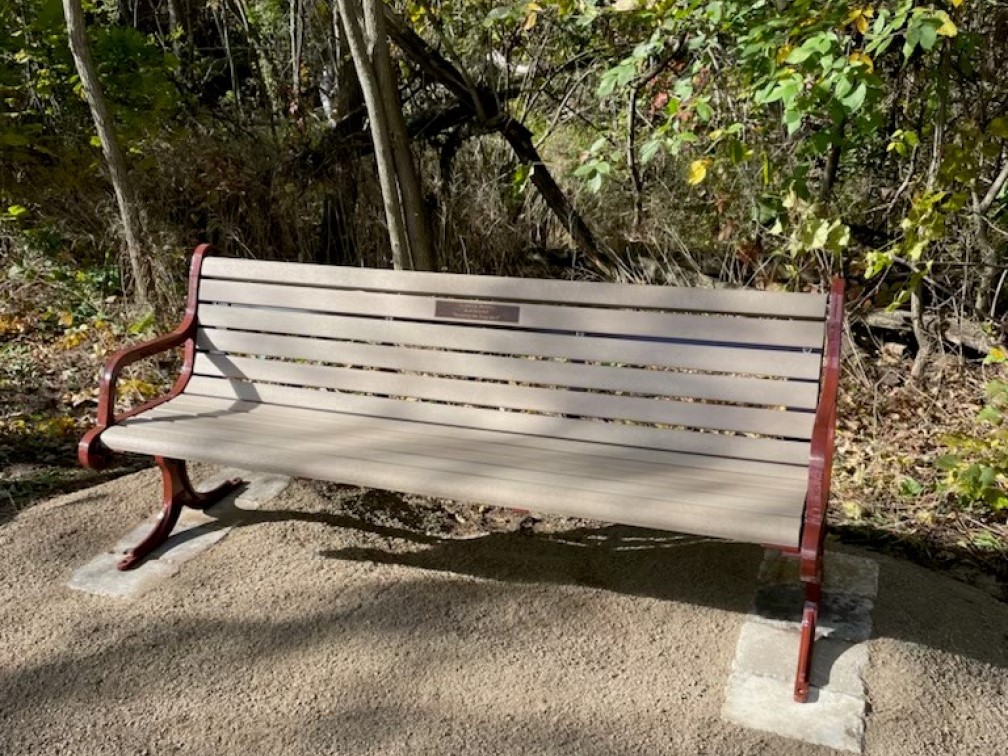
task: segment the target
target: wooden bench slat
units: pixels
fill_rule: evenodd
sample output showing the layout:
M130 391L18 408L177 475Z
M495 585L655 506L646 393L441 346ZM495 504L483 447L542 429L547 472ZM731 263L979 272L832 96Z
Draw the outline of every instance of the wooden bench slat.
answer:
M776 514L794 514L793 499L805 489L803 485L781 479L770 479L770 484L749 481L746 500L742 502L719 498L727 475L711 476L683 470L672 465L637 464L631 459L614 458L607 462L600 462L597 456L582 456L570 450L554 454L514 447L506 451L493 444L470 443L464 447L456 442L427 438L418 440L389 433L337 434L338 423L302 425L267 425L247 421L239 415L229 414L226 419L175 415L169 416L152 413L131 421L129 426L166 434L188 433L195 436L247 440L254 445L283 445L321 456L364 458L386 462L391 466L417 466L427 459L440 466L455 465L464 470L501 468L512 471L510 479L545 482L549 480L586 491L679 500L674 491L682 490L716 498L726 507L744 511L755 506Z
M728 401L748 404L815 409L818 386L810 381L795 381L598 365L519 357L489 355L356 342L339 342L302 337L210 329L202 329L196 343L201 350L307 360L417 372L569 387L601 389L641 394L675 396Z
M582 480L503 467L421 457L410 460L404 455L391 465L386 450L373 454L360 444L328 449L299 443L296 437L260 440L230 436L225 433L197 434L181 429L167 432L150 424L145 428L129 420L106 431L109 448L159 455L179 455L191 459L249 466L266 471L277 471L324 480L507 506L528 508L565 515L756 542L796 544L800 530L803 490L792 497L793 514L780 515L778 505L748 498L746 479L724 480L715 493L698 486L668 490L674 499L620 492L619 487L597 491Z
M821 351L823 344L823 328L821 322L796 320L771 320L722 315L669 314L646 311L607 310L575 305L522 304L516 322L490 322L475 318L467 320L459 318L439 319L436 314L438 297L345 290L337 292L320 288L215 280L211 279L200 283L200 301L278 308L277 315L284 315L284 309L292 310L387 317L406 320L448 322L453 323L472 322L488 328L505 328L528 331L526 337L533 341L538 335L532 331L561 331L591 334L610 334L625 337L641 336L683 339L716 343L815 349Z
M280 282L291 285L331 287L420 294L445 294L453 296L535 302L561 303L703 312L730 313L824 321L827 295L723 289L706 289L593 282L416 272L303 264L296 265L274 262L211 257L203 263L203 277L255 282Z
M268 384L253 385L217 378L194 376L187 385L185 395L198 395L236 400L313 408L319 411L330 411L443 425L447 427L459 426L557 438L567 438L739 459L809 465L809 441L758 438L720 433L703 433L610 422L582 420L560 417L459 406L451 407L424 402L410 402L373 396L273 386Z
M532 465L548 460L550 468L569 469L564 458L571 456L589 477L617 478L623 475L664 471L714 482L722 481L725 475L746 475L757 491L787 492L806 484L807 472L801 467L762 462L754 462L567 440L553 439L464 428L454 428L333 413L319 414L310 410L252 403L230 404L224 401L184 396L153 409L142 417L188 420L195 417L214 422L225 410L228 414L227 425L239 424L250 433L284 434L294 427L314 438L328 436L383 441L407 447L450 449L453 455L467 455L473 450L492 448L495 457L511 464L513 460L531 460Z
M202 353L196 359L193 372L198 375L247 380L257 386L263 383L282 384L281 391L289 386L334 389L445 402L609 419L665 424L700 429L723 430L799 439L810 439L814 416L812 412L788 412L777 410L613 395L591 392L518 386L506 384L425 376L383 371L333 367Z
M704 346L692 344L666 343L650 340L631 340L603 337L539 334L532 340L526 333L497 329L457 325L406 322L343 316L288 312L272 312L267 310L219 305L201 305L198 316L202 327L225 328L256 332L356 340L452 349L475 352L550 357L636 365L646 365L813 380L818 381L821 364L821 353Z

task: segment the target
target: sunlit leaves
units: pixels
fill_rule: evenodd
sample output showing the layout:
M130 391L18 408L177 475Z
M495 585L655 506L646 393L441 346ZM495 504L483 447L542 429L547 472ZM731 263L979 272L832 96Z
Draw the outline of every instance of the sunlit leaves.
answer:
M895 152L902 157L906 157L919 145L920 141L916 132L912 130L897 129L893 134L886 148L887 152Z

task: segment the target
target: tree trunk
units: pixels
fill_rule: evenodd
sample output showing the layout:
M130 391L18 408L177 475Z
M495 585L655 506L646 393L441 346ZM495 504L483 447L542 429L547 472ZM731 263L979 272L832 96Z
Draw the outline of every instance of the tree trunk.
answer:
M368 47L360 21L362 10L359 0L337 0L341 20L361 87L370 122L370 130L375 149L375 156L382 196L394 268L410 267L409 246L398 188L395 175L395 164L379 87L369 55Z
M845 121L841 121L837 129L836 138L831 144L819 192L818 200L824 207L829 205L838 176L840 159L842 152L842 146L845 130Z
M598 246L593 234L580 215L571 204L544 164L532 141L531 132L518 121L508 118L501 127L501 132L519 159L523 162L531 166L530 179L554 214L571 236L580 249L596 268L608 274L612 272L612 264L598 253Z
M976 234L982 257L981 279L977 287L974 308L979 316L994 318L996 306L995 296L995 281L998 276L1002 255L991 241L987 232L987 215L1004 186L1008 181L1008 159L1007 157L982 198L975 187L971 190L972 212Z
M177 59L181 65L183 54L181 40L184 33L184 29L182 25L177 6L177 0L167 0L167 6L169 25L169 35L173 52Z
M365 28L371 48L371 59L380 91L395 165L396 174L411 253L412 268L416 270L435 270L435 263L431 230L422 192L420 180L407 135L397 81L393 71L383 15L384 0L363 0Z
M935 347L933 335L927 330L924 317L924 310L921 291L923 281L923 277L918 277L912 286L910 302L911 326L918 348L911 370L911 378L913 382L918 383L923 379L925 372L930 365L930 361Z
M153 290L152 270L142 252L142 214L127 170L123 153L119 144L86 39L85 28L80 0L63 0L63 4L71 51L100 141L118 205L129 262L133 278L134 294L138 303L146 308L152 304Z
M322 264L356 265L360 262L354 227L358 188L355 153L341 140L331 160L333 168L327 177L328 186L324 199L318 247L316 251L316 262ZM342 27L338 6L332 7L332 25L334 60L323 103L328 102L327 119L335 126L362 106L362 93L347 42L346 33Z
M929 165L927 177L927 191L932 191L937 180L942 158L947 113L950 47L946 39L941 55L939 75L936 80L938 100L938 108L934 119L931 160ZM918 343L918 350L911 371L911 380L915 383L920 383L929 364L930 359L936 347L935 340L924 324L924 309L922 299L923 275L917 275L912 285L910 302L911 322L915 339Z

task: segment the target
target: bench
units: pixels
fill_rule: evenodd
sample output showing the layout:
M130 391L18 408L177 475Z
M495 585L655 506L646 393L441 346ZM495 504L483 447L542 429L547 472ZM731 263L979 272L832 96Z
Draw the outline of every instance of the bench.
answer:
M843 309L843 284L838 278L828 295L716 290L363 269L213 257L205 244L192 256L186 317L176 331L111 356L101 378L97 425L83 437L78 453L82 464L100 470L114 452L153 455L164 480L163 514L153 532L122 559L120 569L134 567L169 536L183 506L207 508L241 483L233 479L210 493L196 493L185 472L188 459L304 477L754 543L795 555L806 587L795 699L805 701L820 594L826 504L829 490ZM116 379L129 363L179 346L185 350L181 374L169 393L116 416Z

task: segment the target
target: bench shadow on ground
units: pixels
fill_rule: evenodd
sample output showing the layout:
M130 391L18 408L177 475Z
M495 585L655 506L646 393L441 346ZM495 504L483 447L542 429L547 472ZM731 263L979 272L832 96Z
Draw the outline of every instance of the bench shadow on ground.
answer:
M744 614L750 612L764 550L760 546L627 526L592 523L545 532L520 527L468 537L433 535L423 530L420 522L407 521L416 508L396 493L366 490L355 508L368 513L368 518L345 512L312 512L287 509L239 510L230 498L210 511L223 523L237 527L296 521L355 531L366 544L319 550L322 557L348 561L396 565L511 583L544 583L588 587L629 595L683 603ZM886 637L922 645L1008 670L1008 625L982 622L975 603L989 601L995 617L1008 618L1008 606L979 592L974 595L954 591L943 597L942 584L963 587L952 578L918 566L903 565L935 579L934 593L909 590L905 572L892 570L890 562L882 561L872 638ZM960 610L934 611L935 600L962 604ZM801 600L797 591L793 616L785 618L801 623ZM393 525L373 521L383 516L400 522ZM178 537L196 536L204 530L197 528Z
M221 690L255 686L252 667L279 668L323 648L327 666L311 676L311 686L292 687L312 700L321 689L329 698L302 706L304 715L289 722L302 752L321 752L337 741L351 752L373 750L400 737L407 722L442 721L458 714L441 709L438 701L388 697L391 680L430 678L473 663L486 646L443 641L454 617L465 616L469 633L480 633L479 624L505 591L520 593L522 583L578 586L745 614L751 607L762 551L759 547L622 526L577 526L546 533L520 529L467 539L429 535L416 522L401 522L414 507L394 494L368 492L354 507L401 521L391 526L342 511L307 511L284 508L246 510L235 508L233 496L210 511L218 521L177 535L170 545L228 523L241 528L299 521L332 530L333 549L313 537L315 553L334 560L409 566L468 578L442 592L421 574L405 571L382 590L341 600L342 586L328 581L312 588L320 594L304 612L278 617L258 612L235 615L169 610L169 622L145 600L126 605L95 598L91 612L75 616L74 642L42 661L0 670L0 730L6 717L12 743L29 742L54 706L64 700L86 714L88 724L122 744L149 745L147 726L130 727L125 722L148 718L146 691L163 689L174 698L173 710L199 711L219 698ZM981 594L949 591L949 579L936 574L933 590L920 591L919 568L887 561L882 562L874 635L920 644L999 668L1008 668L1003 607L976 607ZM625 724L596 711L593 719L558 725L546 715L531 718L520 727L492 707L483 712L482 736L505 751L608 753L607 734ZM422 653L395 656L395 677L384 672L356 677L346 672L355 664L353 656L377 634L393 641L424 648ZM582 601L560 601L534 610L556 628L577 627L590 607ZM716 644L723 659L729 659L737 639L727 634L720 638L698 638L698 644ZM542 635L542 625L512 621L507 632L520 634ZM214 716L244 722L243 715L223 708ZM710 726L724 738L731 735L715 722ZM157 661L163 653L174 660L167 667ZM985 624L978 628L973 611L979 609ZM688 627L663 628L670 633L690 632ZM199 570L199 559L189 564L186 571ZM168 607L180 600L169 594ZM944 601L945 611L932 610Z

